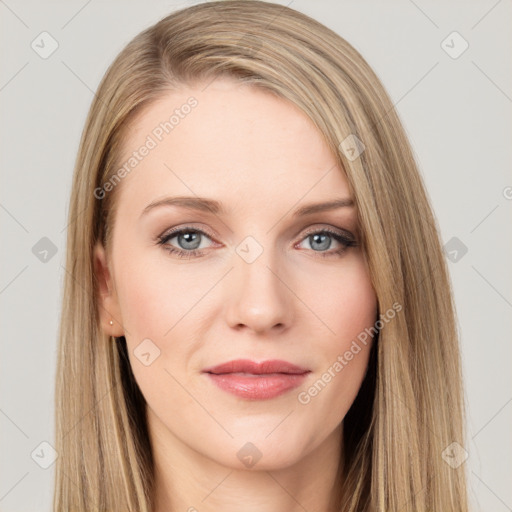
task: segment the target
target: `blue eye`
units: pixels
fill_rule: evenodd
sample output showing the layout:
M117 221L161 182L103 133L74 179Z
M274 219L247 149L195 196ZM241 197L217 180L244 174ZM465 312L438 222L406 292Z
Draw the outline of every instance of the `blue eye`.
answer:
M203 238L213 239L209 234L199 229L190 227L184 227L158 237L157 242L160 245L171 254L181 258L189 259L203 256L205 247L201 247ZM301 242L308 240L312 251L323 257L341 256L349 247L353 247L357 245L355 238L350 233L343 230L339 232L325 228L309 232L301 240ZM330 250L332 245L333 240L341 246L334 250ZM172 239L176 239L177 246L169 243Z
M159 237L159 243L170 253L182 258L190 258L202 255L202 251L199 248L201 244L201 238L204 237L211 238L203 231L198 229L185 227ZM175 237L181 247L176 247L167 243Z
M344 253L348 248L358 245L355 239L350 233L344 234L339 232L324 228L325 229L313 231L307 234L303 240L308 241L313 251L317 253L322 257L338 256ZM341 246L337 249L328 251L326 250L331 248L333 238Z

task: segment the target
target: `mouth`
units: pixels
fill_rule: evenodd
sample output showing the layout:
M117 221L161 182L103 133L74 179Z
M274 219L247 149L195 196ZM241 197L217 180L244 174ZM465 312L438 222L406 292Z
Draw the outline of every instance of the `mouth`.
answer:
M283 394L300 385L311 371L307 369L285 361L277 360L264 361L259 363L248 360L235 360L203 370L213 383L223 390L244 399L255 400L271 399Z
M282 374L297 375L309 372L310 370L288 362L280 360L269 360L258 363L245 359L240 359L238 360L233 360L210 368L206 368L203 372L219 375L224 374L230 374L239 373L257 375Z

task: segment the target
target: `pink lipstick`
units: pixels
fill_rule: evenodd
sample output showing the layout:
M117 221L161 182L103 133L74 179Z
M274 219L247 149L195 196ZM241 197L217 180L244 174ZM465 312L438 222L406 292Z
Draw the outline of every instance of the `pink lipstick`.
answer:
M274 398L300 385L311 371L281 360L270 360L259 363L248 360L234 360L223 364L202 370L219 388L245 399L260 400Z

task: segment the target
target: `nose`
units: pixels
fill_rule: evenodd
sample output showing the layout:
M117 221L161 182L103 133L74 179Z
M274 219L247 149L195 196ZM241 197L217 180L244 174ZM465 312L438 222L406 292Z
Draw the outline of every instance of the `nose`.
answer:
M283 331L291 325L293 318L293 294L286 279L270 249L265 249L261 255L254 261L249 263L234 253L234 267L227 278L225 293L226 301L225 312L227 321L230 327L237 330L246 330L258 334L270 333Z

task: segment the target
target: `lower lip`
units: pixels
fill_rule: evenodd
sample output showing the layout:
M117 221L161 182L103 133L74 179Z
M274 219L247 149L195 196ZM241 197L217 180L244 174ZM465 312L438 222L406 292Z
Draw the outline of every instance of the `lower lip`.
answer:
M219 388L242 398L256 400L271 399L299 386L304 380L309 372L301 374L275 374L253 375L237 373L227 374L215 374L207 373L210 378Z

